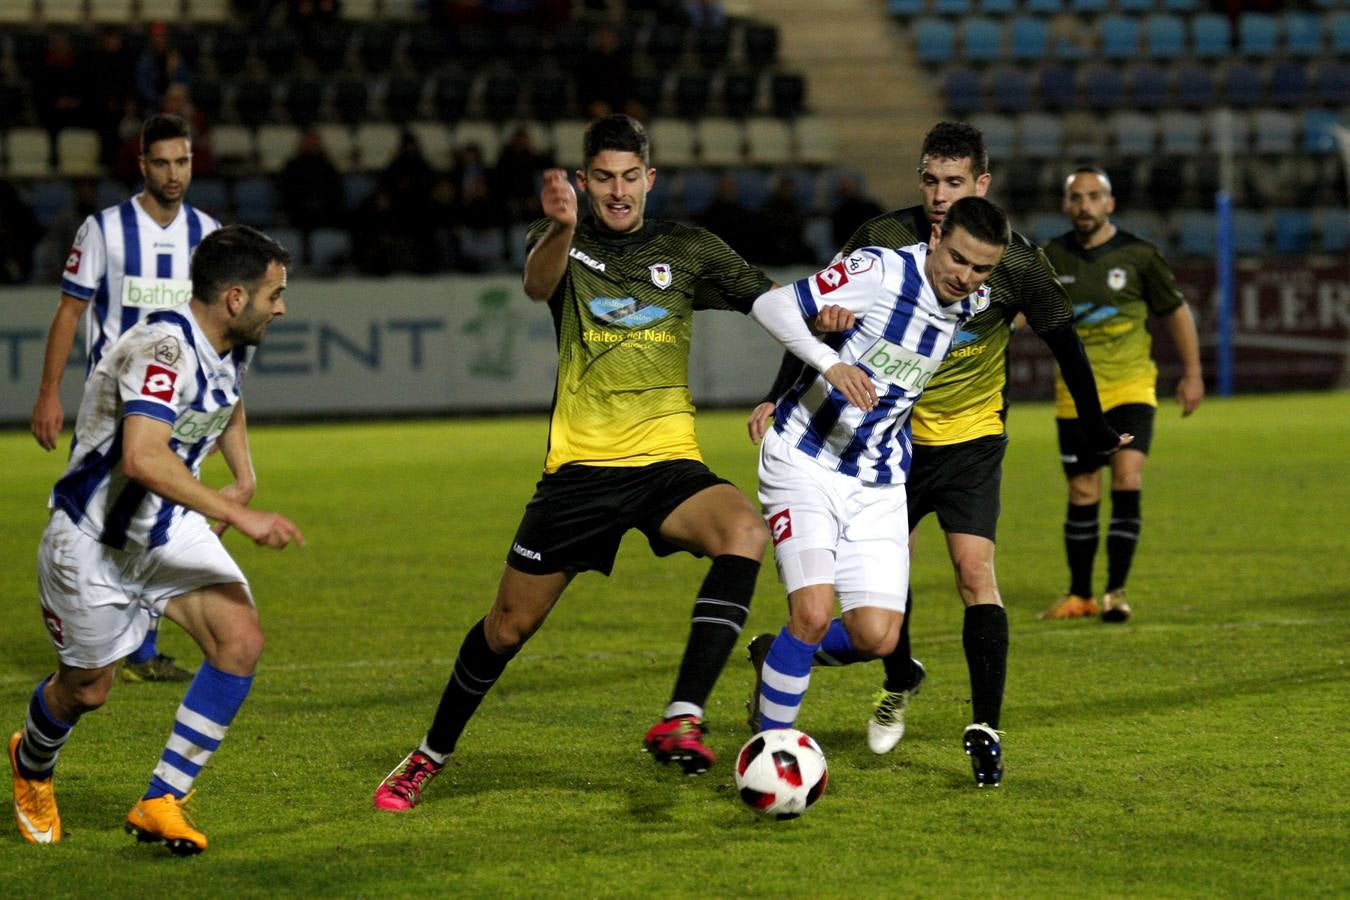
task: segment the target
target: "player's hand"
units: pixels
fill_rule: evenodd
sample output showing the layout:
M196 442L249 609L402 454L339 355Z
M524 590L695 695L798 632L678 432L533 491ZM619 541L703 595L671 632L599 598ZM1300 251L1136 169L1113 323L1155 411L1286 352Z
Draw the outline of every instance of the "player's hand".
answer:
M840 362L832 366L823 374L827 381L842 393L849 403L865 411L869 411L876 407L878 398L871 377L856 365Z
M746 422L748 434L753 444L759 444L765 434L774 409L774 403L762 402L753 408Z
M235 515L231 524L258 545L278 549L284 548L293 540L301 547L305 546L305 539L297 526L280 514L253 510L245 508Z
M235 482L220 489L220 493L225 497L246 507L253 497L254 487L241 485ZM229 522L219 521L213 525L211 530L218 536L222 535L229 527Z
M1085 430L1085 433L1089 443L1099 455L1108 456L1132 443L1134 436L1130 434L1119 434L1103 420L1097 428Z
M49 451L54 449L61 433L64 417L64 411L58 394L54 393L49 396L40 394L35 404L29 428L40 446Z
M577 223L577 199L575 191L568 179L566 171L560 168L546 170L543 176L543 186L540 197L541 205L544 215L559 225L570 228L575 227Z
M1199 405L1205 394L1205 389L1202 375L1186 375L1179 381L1176 390L1176 398L1181 407L1183 417L1187 417L1194 412Z
M821 307L818 315L810 321L810 327L814 333L821 334L846 331L853 328L856 323L856 317L851 311L844 307L832 304Z

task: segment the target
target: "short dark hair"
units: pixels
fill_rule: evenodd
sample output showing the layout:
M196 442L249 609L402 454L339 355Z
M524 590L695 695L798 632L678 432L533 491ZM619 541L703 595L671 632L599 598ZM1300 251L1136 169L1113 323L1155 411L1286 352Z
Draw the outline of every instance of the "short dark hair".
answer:
M241 284L251 291L260 283L271 263L276 262L288 268L292 258L289 251L269 236L249 226L235 224L223 227L209 234L202 240L193 253L190 270L194 297L208 304L215 302L219 295L232 285Z
M925 135L918 166L922 170L925 158L932 157L955 160L970 157L973 174L978 177L989 171L989 159L981 131L967 123L943 121L937 124Z
M155 114L146 119L141 129L141 154L144 155L150 146L159 141L181 138L191 141L190 130L188 124L184 119L176 115L168 114Z
M637 153L641 158L645 167L650 165L650 146L646 130L638 120L626 114L613 114L594 120L586 129L583 140L583 166L587 165L596 155L607 150Z
M976 196L968 196L955 201L947 210L941 224L941 229L943 236L960 227L980 242L996 246L1006 246L1011 240L1011 230L1007 216L998 206L984 198Z
M1064 185L1064 191L1067 195L1069 185L1076 176L1082 174L1093 174L1097 176L1106 189L1107 194L1113 194L1113 189L1110 177L1104 169L1094 165L1084 164L1078 166L1065 178Z

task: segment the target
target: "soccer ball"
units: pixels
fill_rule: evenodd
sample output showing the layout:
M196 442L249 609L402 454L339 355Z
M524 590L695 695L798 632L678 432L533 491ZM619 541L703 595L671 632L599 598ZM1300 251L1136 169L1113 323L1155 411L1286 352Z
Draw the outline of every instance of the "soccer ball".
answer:
M755 734L739 751L736 762L735 783L740 797L745 804L762 815L778 820L795 819L813 806L825 790L828 779L826 760L822 750L813 738L796 729L772 729Z

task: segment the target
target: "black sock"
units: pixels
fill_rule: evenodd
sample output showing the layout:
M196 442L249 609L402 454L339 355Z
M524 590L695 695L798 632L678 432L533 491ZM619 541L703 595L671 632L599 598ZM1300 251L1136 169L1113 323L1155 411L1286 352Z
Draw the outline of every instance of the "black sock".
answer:
M686 703L703 708L736 642L746 620L760 565L758 561L734 555L722 555L713 559L712 565L701 587L693 609L690 633L672 696L672 703Z
M986 724L992 728L998 729L1006 675L1009 635L1006 611L1003 607L993 604L978 604L966 608L964 617L963 644L970 675L973 722Z
M517 651L500 656L491 650L485 637L485 620L480 619L469 631L463 640L451 674L426 737L427 746L439 754L447 755L452 752L464 728L486 695Z
M1112 490L1112 510L1107 539L1108 573L1106 591L1113 591L1124 587L1130 570L1134 553L1137 546L1141 529L1141 491Z
M1077 505L1069 503L1064 528L1065 547L1070 573L1069 592L1084 598L1092 597L1092 573L1099 540L1099 504Z
M917 669L913 664L910 637L910 627L914 604L912 588L908 593L906 609L895 650L888 656L883 658L885 673L884 688L889 691L900 692L911 689L917 679Z

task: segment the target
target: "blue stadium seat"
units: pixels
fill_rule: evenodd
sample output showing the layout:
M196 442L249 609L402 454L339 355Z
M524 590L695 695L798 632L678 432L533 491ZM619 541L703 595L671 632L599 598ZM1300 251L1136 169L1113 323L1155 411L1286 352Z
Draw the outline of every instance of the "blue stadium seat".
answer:
M1085 70L1082 75L1083 95L1088 108L1099 111L1109 111L1122 107L1125 95L1123 79L1120 68L1110 65L1099 65Z
M914 21L913 36L917 58L923 64L942 65L951 62L955 55L955 29L950 23L933 17L924 17Z
M1309 211L1298 208L1282 208L1275 211L1272 218L1273 244L1277 253L1285 255L1300 255L1308 253L1312 248L1313 217Z
M1191 112L1174 110L1160 114L1159 132L1161 139L1161 152L1168 156L1197 156L1203 149L1204 128L1203 121Z
M1132 59L1138 57L1140 41L1140 23L1137 17L1114 14L1103 17L1099 24L1101 39L1101 54L1110 59Z
M1027 235L1038 245L1043 246L1055 237L1066 232L1069 226L1068 220L1062 213L1036 212L1026 218Z
M1335 127L1338 123L1338 114L1331 110L1310 108L1302 111L1301 128L1303 135L1302 145L1304 152L1312 154L1328 154L1337 151L1337 140L1335 134Z
M1350 10L1344 10L1331 14L1328 20L1330 50L1335 55L1341 56L1350 55Z
M1061 12L1064 7L1064 0L1024 0L1023 9L1029 13L1043 15L1052 15Z
M1285 12L1283 25L1286 52L1292 56L1305 58L1319 55L1322 51L1323 38L1322 17L1316 13L1303 11Z
M351 254L351 238L347 231L331 228L319 228L310 234L310 268L318 276L333 276L338 274Z
M1217 245L1217 226L1214 213L1207 211L1187 211L1178 215L1175 219L1178 249L1179 253L1184 256L1211 256L1215 253Z
M961 68L949 70L945 75L943 91L947 110L957 114L967 114L983 107L983 98L981 82L976 72Z
M286 226L274 226L268 229L268 233L276 242L289 251L298 263L304 260L304 241L302 233L299 229Z
M1012 117L993 113L985 113L971 116L970 123L982 132L987 151L992 160L1005 160L1011 158L1015 150L1015 121Z
M1070 9L1074 12L1083 15L1094 15L1106 12L1110 9L1110 0L1069 0Z
M1001 68L989 72L991 104L994 109L1001 112L1015 113L1027 110L1030 106L1030 82L1028 76L1019 69Z
M1227 66L1222 77L1223 81L1223 94L1228 104L1240 108L1249 108L1257 105L1261 102L1263 94L1260 71L1253 65L1241 62L1234 62Z
M70 182L66 180L59 181L35 181L30 184L29 191L33 212L39 224L44 228L49 228L64 213L74 207L74 195Z
M898 17L908 17L918 15L924 12L926 7L926 0L887 0L887 9L890 15Z
M962 56L965 60L973 62L989 62L1003 57L1003 35L1000 23L989 17L970 17L963 20L960 25Z
M743 168L734 170L733 175L737 188L737 198L743 205L752 210L760 209L771 194L775 181L775 175L768 171L752 168Z
M1038 78L1039 86L1038 90L1042 107L1049 110L1064 110L1074 107L1077 95L1073 71L1066 67L1049 64L1041 67Z
M1329 207L1313 210L1316 233L1318 234L1317 249L1322 252L1331 253L1344 253L1350 249L1350 213L1344 208Z
M1328 61L1318 67L1316 75L1316 96L1319 103L1328 106L1345 106L1350 95L1350 63Z
M1163 68L1150 64L1142 64L1135 67L1130 77L1130 93L1134 107L1144 110L1157 110L1168 104L1170 92L1167 73Z
M976 5L977 10L982 13L1003 16L1011 15L1017 11L1017 0L977 0Z
M224 180L214 177L194 177L191 183L188 202L193 206L205 211L219 219L225 218L230 206L228 188ZM116 185L122 195L114 203L126 198L127 191L123 185Z
M1167 11L1172 12L1195 12L1201 8L1201 0L1162 0L1162 8Z
M1242 256L1259 256L1264 254L1267 248L1265 219L1263 214L1254 210L1238 209L1233 212L1233 241L1235 253Z
M694 217L701 216L716 196L719 178L715 173L702 169L688 169L681 174L682 207L686 215Z
M1063 128L1062 117L1041 113L1025 113L1019 119L1019 139L1020 155L1036 159L1057 159L1061 154L1062 136Z
M111 179L101 179L97 185L95 201L98 209L103 209L119 204L128 198L131 194L127 186L119 180ZM197 177L191 183L191 205L204 208L205 204L200 203L200 185L205 178ZM225 193L226 201L220 208L224 211L228 206L228 197ZM223 182L220 187L224 195ZM218 183L219 179L209 179Z
M1174 59L1180 57L1185 49L1185 27L1181 17L1169 14L1155 14L1146 18L1145 25L1147 56L1154 59Z
M674 178L657 176L653 186L646 196L645 207L647 214L654 218L667 218L673 215Z
M932 0L933 12L943 15L960 16L969 14L971 11L971 0Z
M1177 69L1176 78L1178 103L1184 107L1192 109L1202 109L1210 106L1214 103L1215 95L1212 71L1209 67L1198 64L1185 64Z
M1145 211L1134 211L1115 216L1114 220L1118 227L1154 245L1166 255L1168 251L1168 237L1165 223L1157 214Z
M233 186L233 203L236 220L244 224L266 228L273 224L276 204L276 193L270 180L262 177L248 177L237 180Z
M1231 50L1231 27L1227 16L1215 13L1201 13L1191 19L1191 41L1193 52L1198 57L1206 58L1227 56Z
M1284 155L1294 153L1297 145L1296 139L1298 124L1293 113L1278 109L1261 109L1253 113L1254 152L1265 155Z
M1276 106L1287 107L1299 107L1304 105L1308 93L1307 74L1303 64L1294 61L1278 62L1272 67L1270 84L1271 100Z
M1155 0L1116 0L1116 9L1122 12L1137 13L1147 13L1152 11L1155 6Z
M1267 58L1276 54L1279 41L1278 22L1273 15L1257 12L1242 12L1238 22L1239 50L1245 55L1260 58Z
M1048 27L1044 19L1032 16L1016 16L1011 19L1009 28L1011 57L1016 60L1041 60L1046 54L1048 43Z
M1123 110L1112 114L1109 127L1113 135L1116 156L1128 158L1143 158L1152 156L1155 151L1157 139L1158 123L1155 116L1130 110Z

